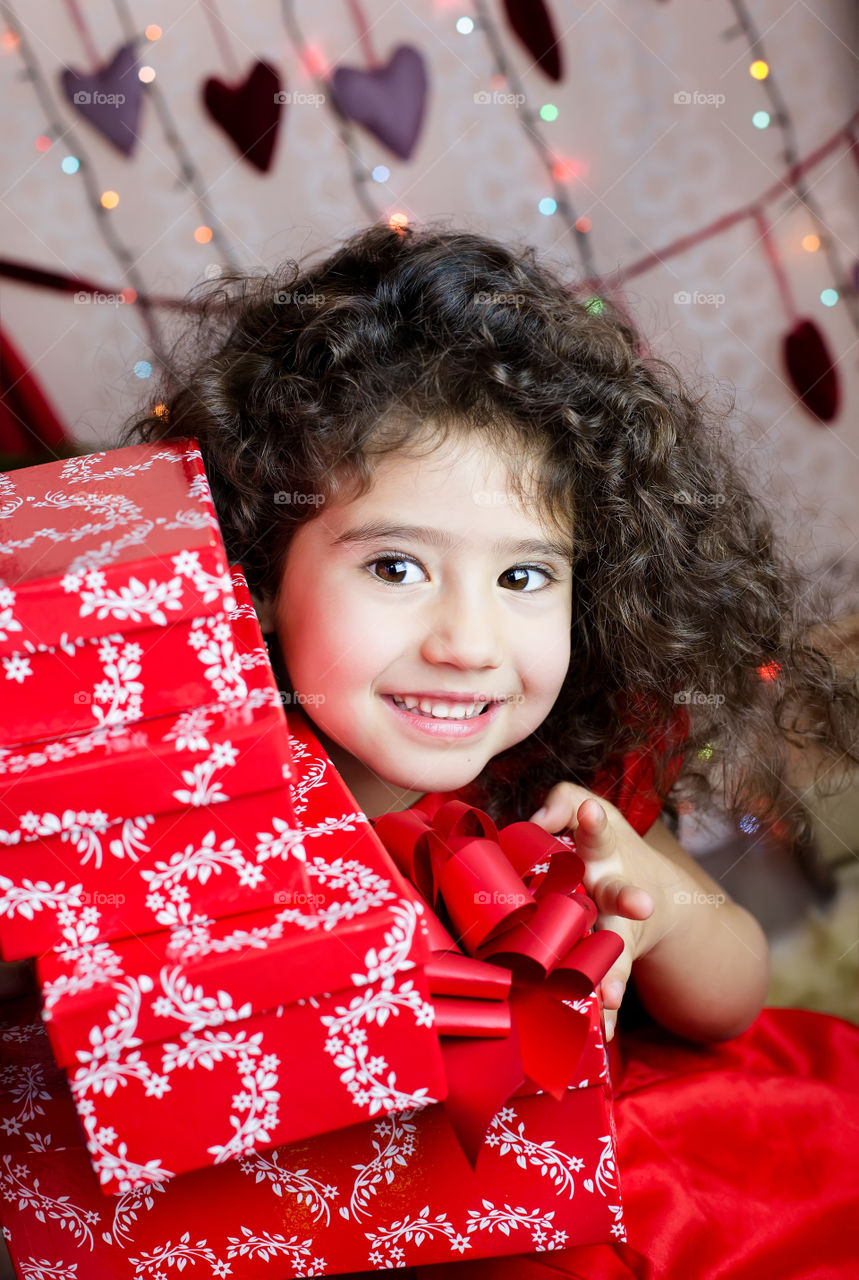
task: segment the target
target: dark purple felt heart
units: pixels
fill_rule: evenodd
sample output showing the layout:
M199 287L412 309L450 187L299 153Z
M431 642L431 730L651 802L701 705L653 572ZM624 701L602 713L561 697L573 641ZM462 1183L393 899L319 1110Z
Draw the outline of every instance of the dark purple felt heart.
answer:
M276 141L283 100L280 77L276 69L266 62L257 61L245 80L234 86L228 86L215 77L207 79L204 86L204 104L211 117L229 136L243 156L260 171L266 172L270 165Z
M512 29L533 57L536 63L552 80L559 81L562 77L561 48L556 37L551 14L542 0L504 0L504 8Z
M127 43L118 49L111 62L95 73L83 74L67 68L61 74L61 86L64 94L76 111L124 154L131 155L137 140L137 127L145 89L138 77L138 60L133 43Z
M331 97L336 108L346 119L362 125L400 158L409 159L420 131L426 101L427 75L424 60L416 48L401 44L395 50L386 65L370 70L342 66L335 69L330 84Z
M813 320L800 320L785 338L783 352L785 364L792 384L805 407L822 422L829 422L837 415L840 399L840 388L837 372L823 336Z

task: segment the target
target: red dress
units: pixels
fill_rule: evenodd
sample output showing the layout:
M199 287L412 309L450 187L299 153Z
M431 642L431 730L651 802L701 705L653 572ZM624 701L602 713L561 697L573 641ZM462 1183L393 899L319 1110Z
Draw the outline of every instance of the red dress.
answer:
M859 1275L859 1027L843 1019L804 1010L765 1008L742 1035L721 1043L698 1045L681 1039L654 1023L637 1000L633 981L620 1010L617 1033L608 1046L618 1135L618 1159L628 1241L515 1257L457 1262L395 1273L409 1280L542 1280L563 1276L586 1280L812 1280L855 1280ZM662 811L660 801L649 792L649 765L641 756L628 756L621 771L604 776L590 789L612 801L639 833L644 835Z

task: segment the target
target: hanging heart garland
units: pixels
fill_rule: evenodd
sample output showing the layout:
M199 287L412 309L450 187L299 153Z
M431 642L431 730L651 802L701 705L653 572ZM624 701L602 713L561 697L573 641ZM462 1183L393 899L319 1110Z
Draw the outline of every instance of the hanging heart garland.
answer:
M783 358L791 383L804 406L823 423L829 423L836 417L840 403L840 386L836 370L824 337L814 322L809 319L799 319L785 337L783 347Z
M838 411L840 396L839 382L836 370L824 338L814 321L799 316L791 288L766 216L762 207L757 205L751 212L757 224L761 242L771 268L791 327L783 341L782 355L787 374L792 386L804 407L821 422L830 422Z
M229 136L241 155L263 173L270 167L276 142L282 107L285 96L281 91L281 80L278 72L269 62L257 61L243 81L230 85L213 76L205 81L203 95L205 108L216 124Z
M367 70L355 67L341 66L335 69L329 85L332 100L336 108L345 119L361 125L399 157L406 160L411 156L421 129L426 103L428 79L423 57L417 49L408 45L399 45L386 63Z
M562 80L563 72L561 52L551 15L543 0L504 0L504 8L510 27L544 73L555 82Z
M130 41L119 48L109 63L91 73L82 73L66 67L61 74L62 92L78 114L126 156L130 156L138 140L137 128L144 95L144 87L138 76L139 65L134 43Z

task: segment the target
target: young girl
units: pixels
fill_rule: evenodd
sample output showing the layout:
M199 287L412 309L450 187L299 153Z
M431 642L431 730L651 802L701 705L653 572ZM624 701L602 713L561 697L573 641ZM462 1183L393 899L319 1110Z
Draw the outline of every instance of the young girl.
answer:
M128 428L121 443L192 435L200 443L231 560L241 563L282 655L284 679L368 817L456 792L501 822L531 818L550 831L572 830L600 922L623 936L624 952L601 985L609 1037L626 991L639 1025L610 1043L628 1242L524 1258L456 1264L456 1273L486 1276L853 1276L858 1243L850 1201L859 1191L854 1150L859 1136L859 1030L841 1019L795 1010L762 1010L770 968L763 930L682 849L659 814L713 797L731 815L749 814L801 835L806 820L786 779L788 752L804 751L820 774L842 777L859 759L859 700L855 686L810 639L810 627L830 616L806 600L811 585L776 544L766 509L747 487L719 416L685 388L670 366L648 355L630 324L607 302L587 302L525 250L464 232L375 226L356 234L322 263L258 276L222 278L201 301L198 340L180 356L155 407Z

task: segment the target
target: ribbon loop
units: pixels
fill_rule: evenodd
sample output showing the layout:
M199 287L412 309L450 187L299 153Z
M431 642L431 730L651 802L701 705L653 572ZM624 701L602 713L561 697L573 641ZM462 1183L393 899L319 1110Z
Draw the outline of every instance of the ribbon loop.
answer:
M564 1002L588 996L623 950L623 940L610 929L591 933L598 911L583 887L584 862L573 850L532 822L516 822L498 830L487 813L454 799L441 804L431 818L418 808L379 816L374 829L424 904L432 957L426 968L450 1088L445 1106L467 1158L474 1164L492 1115L525 1080L559 1098L569 1086L584 1047L590 1020Z

